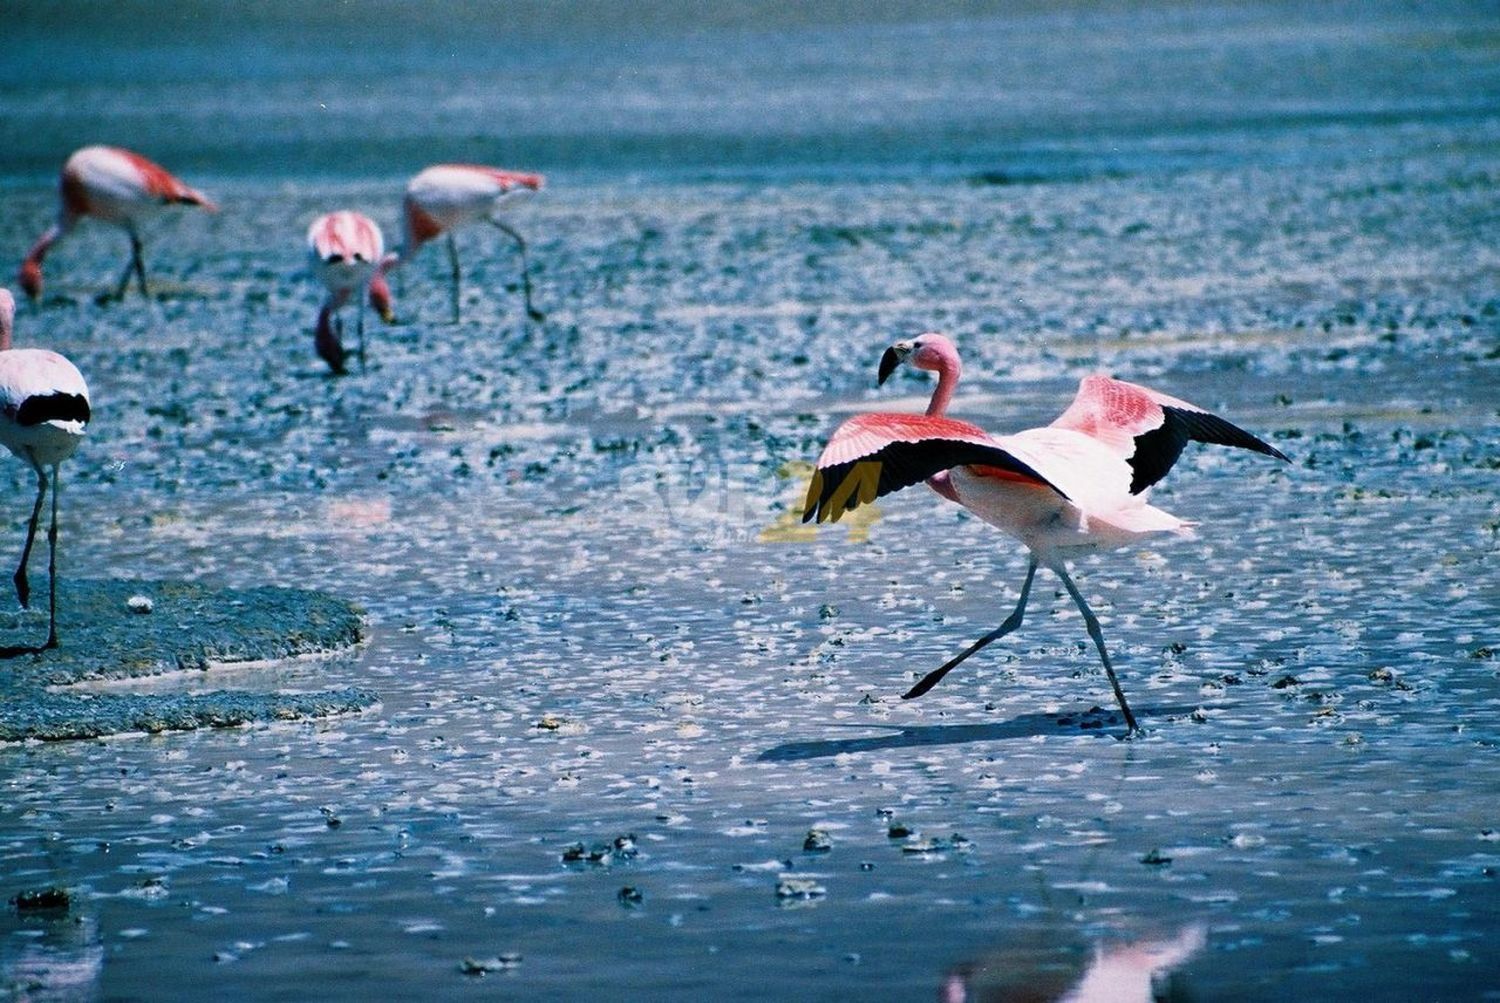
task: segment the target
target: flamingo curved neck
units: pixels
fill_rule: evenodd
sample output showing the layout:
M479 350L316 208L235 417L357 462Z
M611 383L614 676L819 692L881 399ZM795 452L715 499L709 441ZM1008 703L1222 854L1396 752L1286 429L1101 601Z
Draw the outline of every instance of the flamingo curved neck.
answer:
M926 411L927 415L933 417L943 417L954 394L960 375L960 366L956 359L944 359L939 368L939 381Z

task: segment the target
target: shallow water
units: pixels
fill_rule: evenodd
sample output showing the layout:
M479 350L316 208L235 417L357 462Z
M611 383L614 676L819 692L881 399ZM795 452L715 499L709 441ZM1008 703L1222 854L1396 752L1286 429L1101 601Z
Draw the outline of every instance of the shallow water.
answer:
M1035 986L1061 995L1093 962L1183 952L1160 991L1201 998L1496 997L1500 598L1496 593L1500 229L1493 27L1472 10L1339 9L1288 25L1289 7L1132 15L1086 7L959 22L710 26L620 48L632 71L583 27L512 52L528 99L508 106L481 72L485 39L451 49L468 82L449 117L409 96L452 33L411 40L329 117L308 107L304 42L257 54L255 100L238 100L242 66L211 57L264 26L229 24L150 51L167 73L148 83L119 67L143 44L123 29L95 67L36 55L29 83L0 95L32 116L0 165L12 188L0 240L16 259L52 211L44 165L105 125L145 129L137 145L211 188L224 213L165 217L150 227L157 300L94 305L122 262L119 234L86 226L48 258L49 305L18 318L18 340L56 345L88 373L97 408L87 444L64 470L64 573L316 586L368 607L370 643L317 666L316 686L375 688L380 707L326 723L0 748L0 868L7 892L59 883L75 892L70 920L0 915L0 985L17 998L160 998L211 987L233 998L491 993L578 998L931 997L949 980L998 998ZM795 519L807 466L838 419L864 408L919 409L930 387L914 374L875 390L874 365L889 341L932 327L955 334L968 366L955 412L1000 431L1050 420L1082 375L1102 368L1211 407L1276 443L1294 462L1194 447L1153 497L1200 527L1197 540L1086 558L1077 568L1149 737L1127 744L1089 708L1111 704L1080 619L1044 574L1025 627L910 704L897 694L1008 613L1025 564L1014 544L920 491L890 497L849 525L808 530ZM466 322L448 325L443 255L432 250L399 276L397 327L373 326L369 372L331 381L310 351L317 294L299 271L299 235L317 212L348 204L393 225L400 180L422 162L484 149L481 116L554 183L515 216L531 240L544 325L524 325L509 250L493 235L466 232ZM790 46L805 56L765 100L786 111L768 157L735 74L767 82ZM1062 24L1103 48L1079 67L1078 102L1060 96ZM1056 99L1040 106L1005 88L954 105L977 67ZM218 674L224 685L303 686L304 665ZM896 53L927 70L897 98L870 91ZM190 121L141 113L186 91L214 110ZM319 72L348 83L366 60L350 47ZM809 879L822 893L778 899L782 876ZM0 471L20 499L28 480L13 462ZM554 94L526 72L573 79ZM716 56L734 69L697 86ZM804 851L811 828L833 848Z

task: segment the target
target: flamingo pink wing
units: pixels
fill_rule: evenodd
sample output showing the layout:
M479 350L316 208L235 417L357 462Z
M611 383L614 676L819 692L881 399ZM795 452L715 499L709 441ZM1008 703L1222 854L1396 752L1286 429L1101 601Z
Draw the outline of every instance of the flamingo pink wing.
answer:
M1245 430L1195 405L1145 387L1100 375L1084 377L1073 402L1051 425L1090 436L1125 458L1132 468L1131 494L1138 494L1163 478L1175 463L1188 440L1243 448L1286 460L1286 455Z
M132 151L114 147L114 152L130 163L140 177L146 193L153 198L166 202L194 204L210 209L216 208L212 202L199 192L187 185L164 168L145 157Z
M945 470L970 464L1003 470L1057 490L1047 479L1002 447L978 426L944 417L890 413L871 413L854 417L839 427L821 454L804 503L803 521L837 521L846 511L890 493L921 482Z

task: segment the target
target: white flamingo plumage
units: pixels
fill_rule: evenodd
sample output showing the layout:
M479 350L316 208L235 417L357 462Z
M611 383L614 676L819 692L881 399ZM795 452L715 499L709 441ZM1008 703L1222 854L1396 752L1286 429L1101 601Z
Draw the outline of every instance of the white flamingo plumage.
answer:
M87 216L120 226L127 232L131 243L131 258L112 297L122 299L134 273L142 295L149 295L138 223L165 206L176 204L196 205L212 212L218 208L210 199L149 159L126 149L98 145L81 148L69 156L62 169L59 182L60 205L57 221L42 234L29 251L20 268L19 284L33 301L40 297L43 286L42 262L49 249Z
M403 244L387 263L386 268L405 263L426 243L446 233L451 272L452 316L456 324L460 319L461 268L454 233L455 228L476 221L489 222L515 240L521 256L523 297L528 316L534 320L543 320L545 315L533 306L526 240L498 213L524 192L541 190L545 183L544 175L469 164L438 164L426 168L413 177L407 186L403 203Z
M342 323L337 318L338 311L354 296L357 300L357 353L362 368L365 362L364 323L364 303L366 298L388 324L393 318L391 297L382 266L385 256L383 235L372 219L358 212L342 210L320 216L310 225L306 239L309 266L313 274L324 286L328 294L320 310L315 330L315 350L336 374L344 374L347 354L342 342Z
M11 347L16 302L9 290L0 288L0 443L32 467L37 475L37 492L19 565L13 577L20 605L29 607L30 593L27 569L46 494L52 488L51 522L48 531L50 580L49 633L43 649L56 647L58 469L61 462L73 454L85 433L91 414L89 393L82 375L70 361L58 353L43 349L16 349Z
M880 384L902 363L939 373L939 381L925 415L878 413L858 415L838 427L821 456L804 505L804 521L838 520L847 510L921 481L1022 542L1031 554L1017 607L1001 626L919 681L903 698L918 698L967 657L1020 626L1035 573L1043 564L1057 575L1080 610L1100 656L1131 736L1140 731L1112 667L1097 620L1066 570L1067 559L1077 553L1126 545L1158 532L1188 533L1190 524L1148 503L1149 488L1168 473L1189 440L1238 447L1286 460L1280 451L1227 421L1196 406L1144 387L1103 376L1085 377L1073 402L1050 426L994 437L978 426L944 417L962 371L957 351L950 339L933 332L891 346L881 358Z

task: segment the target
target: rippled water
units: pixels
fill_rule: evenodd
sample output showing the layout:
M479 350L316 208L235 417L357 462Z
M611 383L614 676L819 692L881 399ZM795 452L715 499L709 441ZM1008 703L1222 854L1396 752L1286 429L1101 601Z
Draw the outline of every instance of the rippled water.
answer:
M407 37L377 75L352 41L323 65L298 40L223 65L217 28L145 52L159 79L141 82L124 58L142 45L126 30L94 67L31 50L33 82L0 95L31 117L0 167L13 179L0 239L15 259L51 213L43 166L93 133L144 129L137 146L197 176L226 209L153 223L149 251L161 298L99 308L91 299L124 262L119 234L87 226L49 257L49 305L19 318L18 340L56 344L88 373L98 411L87 445L65 469L65 573L317 586L366 604L372 637L361 651L314 665L317 686L369 686L383 699L372 713L327 722L0 749L0 869L6 893L60 883L75 893L70 920L0 915L0 987L16 998L280 997L492 993L573 998L931 998L944 984L1000 999L1029 987L1060 996L1094 969L1181 998L1494 997L1500 714L1495 446L1500 429L1495 34L1475 11L1338 8L1290 23L1289 7L1132 15L1080 7L993 20L711 26L611 48L587 30L496 51L521 83L482 75L486 38ZM1149 737L1127 744L1088 710L1111 703L1079 618L1044 574L1026 626L908 705L897 694L1008 613L1025 566L1016 545L918 490L887 499L852 525L806 529L794 518L807 465L837 420L864 407L919 409L929 388L915 374L875 390L874 364L889 341L932 327L955 335L968 367L954 412L1000 431L1051 420L1083 374L1103 369L1209 406L1273 440L1294 462L1194 447L1154 498L1200 526L1198 540L1087 558L1077 568ZM300 274L299 235L315 213L347 204L393 225L401 178L429 158L473 155L507 129L503 149L556 174L515 218L531 239L543 325L524 324L509 249L488 233L462 236L469 276L465 324L448 325L443 255L433 251L400 276L397 326L373 328L370 372L330 381L310 350L317 293ZM443 106L419 100L442 45L468 74ZM307 686L304 665L223 674L219 685ZM354 93L327 116L304 102L330 80ZM143 112L189 91L199 112ZM0 471L19 500L28 481L14 462ZM1096 55L1062 63L1071 36ZM803 850L814 828L832 849Z

